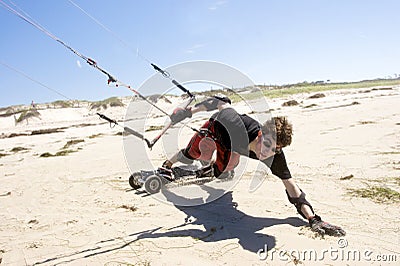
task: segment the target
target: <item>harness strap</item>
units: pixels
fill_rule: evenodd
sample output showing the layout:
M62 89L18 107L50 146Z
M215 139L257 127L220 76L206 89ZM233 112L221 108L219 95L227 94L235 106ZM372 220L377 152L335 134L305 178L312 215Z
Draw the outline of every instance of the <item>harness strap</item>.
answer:
M291 203L296 207L297 211L303 218L307 219L307 217L302 213L301 208L303 204L309 206L312 212L314 213L314 211L311 205L306 199L306 195L300 188L301 193L299 197L295 198L290 197L290 196L287 190L286 189L286 193L290 203Z

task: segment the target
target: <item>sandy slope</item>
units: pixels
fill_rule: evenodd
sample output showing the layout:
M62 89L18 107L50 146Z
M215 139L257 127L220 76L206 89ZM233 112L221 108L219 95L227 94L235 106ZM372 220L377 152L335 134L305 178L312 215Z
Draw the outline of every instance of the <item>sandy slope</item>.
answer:
M335 237L315 237L287 199L279 178L269 175L258 190L250 194L249 187L254 168L250 167L235 187L221 198L209 204L196 207L177 207L131 190L127 182L130 170L125 161L122 137L115 135L121 128L111 129L84 108L42 110L42 119L15 126L13 118L0 118L1 133L5 136L10 133L30 132L35 129L67 127L58 133L0 139L0 153L9 155L0 158L0 256L4 265L54 265L58 264L79 265L258 265L290 265L300 263L307 265L366 265L397 264L400 260L400 244L399 203L375 203L369 199L350 197L345 189L366 187L370 185L386 186L399 191L400 145L400 86L389 90L349 90L325 92L327 97L308 100L309 95L295 95L288 98L269 101L274 115L288 115L295 128L294 143L284 150L292 173L320 216L333 223L341 225L348 233L341 243L347 241L347 246L341 249ZM38 156L44 152L57 153L68 141L74 139L85 140L70 147L75 151L67 156L44 158ZM135 140L138 150L135 165L138 169L144 166L141 141ZM397 256L397 262L372 261L380 254ZM155 165L163 161L162 150L155 148L151 153ZM119 119L124 118L124 107L106 111ZM256 253L267 245L269 251L266 260L261 260ZM302 104L292 107L281 107L282 103L293 98ZM318 257L307 258L298 253L314 249ZM201 188L209 194L219 193L211 184ZM360 259L351 257L347 261L347 252L360 252ZM16 152L9 151L15 147L24 147L28 150ZM347 181L339 178L350 175L355 176ZM174 197L167 190L164 195L167 199ZM303 108L314 103L315 107ZM183 134L190 138L190 132Z

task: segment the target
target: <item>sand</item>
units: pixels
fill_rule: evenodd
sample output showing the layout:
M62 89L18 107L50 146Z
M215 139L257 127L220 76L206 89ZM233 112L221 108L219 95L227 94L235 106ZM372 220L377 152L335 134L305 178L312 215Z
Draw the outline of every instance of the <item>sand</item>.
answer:
M347 194L348 190L377 186L400 191L399 179L400 161L400 87L386 88L341 90L324 92L325 97L310 99L311 94L301 94L268 101L274 115L287 115L295 127L293 144L284 149L291 172L318 214L325 220L343 227L348 232L344 238L315 236L287 199L281 181L264 169L264 181L256 191L250 193L249 188L257 163L252 161L236 185L222 197L208 204L195 207L183 207L165 203L152 196L130 189L128 178L132 170L148 167L143 158L143 152L148 152L154 165L160 164L165 158L157 144L152 151L146 151L143 141L133 140L137 158L134 164L127 163L123 138L119 127L111 128L86 107L40 110L41 120L34 118L15 125L14 117L1 117L0 160L0 264L9 265L264 265L397 265L400 260L400 225L399 202L389 200L383 203ZM67 149L75 151L64 156L40 157L45 152L56 154L71 140L77 141ZM124 119L126 107L108 108L105 113L120 120ZM30 135L33 130L61 128L58 133ZM185 145L192 132L183 130L179 145ZM165 118L154 116L148 124L163 125ZM212 194L217 188L210 183L200 188ZM295 99L300 105L282 107L282 103ZM12 133L26 134L25 136L7 137ZM147 136L154 136L158 131L150 131ZM24 150L10 151L21 146ZM204 120L199 119L195 124L200 125Z

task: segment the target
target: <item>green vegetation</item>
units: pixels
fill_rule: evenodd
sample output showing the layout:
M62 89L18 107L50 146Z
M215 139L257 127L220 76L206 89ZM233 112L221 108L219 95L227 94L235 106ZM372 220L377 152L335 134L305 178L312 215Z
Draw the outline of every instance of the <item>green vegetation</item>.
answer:
M393 86L400 85L400 78L394 79L381 79L367 80L355 82L332 83L326 82L303 82L294 84L278 85L255 85L256 88L260 89L260 91L249 92L245 89L251 90L251 88L233 89L228 88L199 92L195 95L201 95L205 97L209 97L220 93L229 97L234 102L239 102L243 100L252 100L260 97L260 92L262 92L265 97L271 98L284 97L290 95L301 93L307 93L318 92L341 89L349 89L372 88L372 90L389 90ZM87 101L66 101L58 100L46 105L47 107L60 108L65 108L77 106L81 103L89 103L89 108L100 110L101 108L105 109L109 107L124 106L121 100L117 97L111 97L104 100L91 103ZM5 117L29 111L30 106L19 105L17 106L4 107L0 108L0 117ZM152 96L148 96L149 99L157 99L158 97ZM187 97L185 93L182 97ZM246 92L245 94L241 94L241 92ZM374 87L383 87L381 88L373 88ZM369 92L370 90L366 90L365 92ZM163 98L167 101L169 99Z
M35 135L48 134L62 132L64 132L62 131L68 127L61 127L59 128L42 129L37 130L33 130L31 133L31 135Z
M295 100L291 100L286 102L285 102L281 105L284 106L296 106L300 104Z
M59 100L52 102L53 108L68 108L73 107L73 105L70 101L66 101Z
M71 153L75 152L77 151L69 150L60 150L62 151L58 151L54 156L65 156Z
M20 147L15 147L11 149L10 152L12 153L16 153L22 151L29 150L28 148ZM8 153L1 153L0 151L0 158L3 157L4 157L12 154ZM2 151L4 151L3 149Z
M0 113L0 117L6 117L22 113L23 112L29 110L29 108L25 106L19 105L17 106L12 106L1 108Z
M400 85L400 79L377 79L375 80L368 80L356 82L335 83L313 82L306 82L284 85L256 85L256 87L260 89L264 96L268 98L278 98L301 93L309 93L343 89L358 89L362 88L385 87L380 89L384 90L389 90L393 86ZM243 99L250 100L260 97L260 92L256 91L244 94L240 94L240 92L250 88L246 88L244 89L223 89L200 92L198 94L206 97L210 97L217 94L222 94L227 96L234 102L241 102ZM371 89L374 90L380 90L378 89Z
M153 103L157 103L159 100L163 100L168 103L171 104L171 102L166 96L169 94L163 95L159 94L156 94L148 96L145 98L147 99L153 102Z
M364 198L368 198L378 203L393 203L400 202L400 193L392 189L384 187L374 186L370 186L372 187L357 189L348 189L348 193L353 196L356 196Z
M199 95L201 95L207 97L211 97L215 95L220 94L226 95L227 93L227 91L226 90L218 89L216 90L212 90L200 92ZM229 92L232 93L234 92Z
M388 151L386 152L380 152L377 154L388 155L393 155L400 154L400 151Z
M122 205L118 208L123 208L129 210L133 212L135 212L138 208L135 206Z
M316 107L319 105L315 104L311 104L303 107L304 108L309 108Z
M206 98L214 96L218 94L221 94L226 96L230 98L233 104L234 103L239 102L245 99L246 100L251 100L247 97L249 96L255 98L257 98L256 94L260 95L259 93L251 94L246 94L246 97L240 96L238 93L240 92L236 90L226 89L219 89L217 90L213 90L201 92L200 92L195 95L198 95L206 97ZM195 103L198 103L205 99L200 98L198 101L197 98Z
M400 177L382 177L382 178L370 180L371 181L377 183L381 183L382 185L382 183L386 185L399 185L400 187Z
M11 149L10 152L16 153L17 152L28 150L30 150L28 148L20 147L15 147Z
M154 131L163 129L164 126L152 126L154 125L151 126L145 130L145 132Z
M12 107L7 107L9 108L5 109L5 112L1 114L0 113L0 117L6 117L17 114L21 113L26 110L14 110L14 108Z
M96 138L101 136L104 134L101 133L97 133L99 134L94 134L88 137L90 139Z
M265 97L271 98L275 98L282 97L294 94L303 93L319 92L324 91L343 89L350 89L369 88L381 86L391 86L400 85L400 79L377 79L375 80L368 80L356 82L336 83L312 83L306 82L288 85L278 86L259 86L263 91Z
M121 106L123 107L124 105L120 99L116 97L111 97L109 98L104 100L91 103L90 108L91 110L95 109L98 110L102 109L106 109L109 107L116 107Z
M19 123L32 117L40 117L40 113L35 109L29 109L31 110L26 110L21 112L20 116L14 121L17 123Z
M363 125L370 124L374 124L377 122L371 121L359 121L359 124Z
M353 178L354 176L355 175L351 174L346 176L340 177L340 180L349 180Z
M77 151L69 150L63 150L59 151L55 154L54 154L47 152L44 153L39 156L40 157L50 157L65 156L71 153L75 152Z
M47 152L43 153L38 157L50 157L65 156L71 153L76 152L78 151L76 150L67 149L71 146L85 141L82 139L77 139L75 140L71 140L66 143L62 149L54 154ZM79 147L78 150L80 149Z
M54 155L48 152L44 152L46 153L42 153L39 157L53 157Z
M85 141L82 139L77 139L75 140L71 140L66 143L62 149L66 149L73 145L83 142Z

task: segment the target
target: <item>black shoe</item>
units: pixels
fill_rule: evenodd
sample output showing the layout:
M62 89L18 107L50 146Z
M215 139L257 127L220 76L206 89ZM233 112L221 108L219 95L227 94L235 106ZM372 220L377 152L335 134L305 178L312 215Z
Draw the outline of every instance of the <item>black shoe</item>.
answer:
M215 176L214 175L214 172L212 167L211 165L206 167L205 167L196 171L196 178L211 177Z
M174 167L172 168L173 176L174 174L175 178L179 178L189 176L194 176L196 175L196 171L188 169L186 169L179 167Z
M159 167L157 170L157 174L161 176L170 181L173 181L174 179L172 170L168 168L163 167Z

